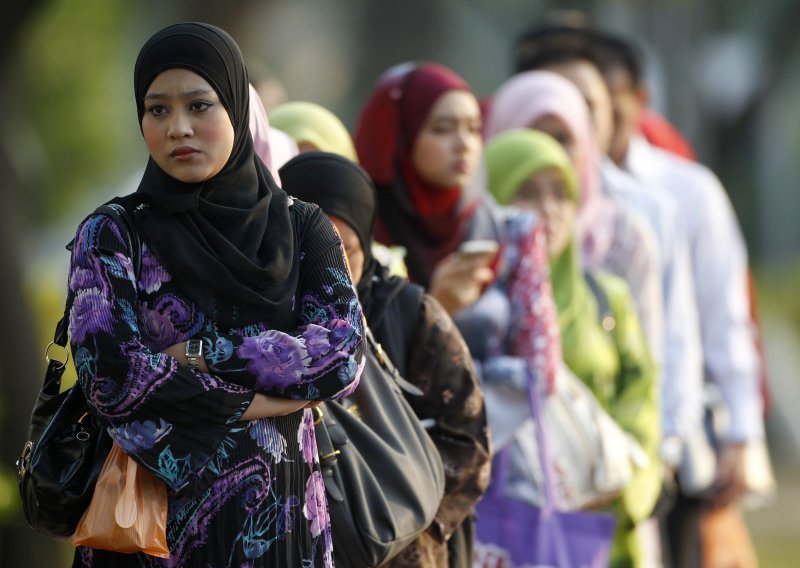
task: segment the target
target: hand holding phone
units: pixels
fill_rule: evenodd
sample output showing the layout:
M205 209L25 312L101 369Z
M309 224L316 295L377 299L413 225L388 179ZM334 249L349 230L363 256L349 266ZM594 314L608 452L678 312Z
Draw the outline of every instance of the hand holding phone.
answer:
M497 254L499 247L499 243L492 240L469 240L462 243L458 248L458 254L463 257L467 258L488 257L492 257Z
M429 293L438 300L451 315L473 303L477 300L487 284L494 278L494 273L490 267L499 250L499 243L491 240L473 240L462 243L456 252L446 257L439 263L432 276L429 288Z

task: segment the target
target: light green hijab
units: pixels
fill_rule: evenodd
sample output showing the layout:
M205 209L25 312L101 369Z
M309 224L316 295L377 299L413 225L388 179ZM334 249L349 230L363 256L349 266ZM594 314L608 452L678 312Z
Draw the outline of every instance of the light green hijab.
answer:
M596 386L596 373L614 373L613 346L600 326L597 302L585 279L580 264L576 242L573 237L558 256L550 258L551 281L558 314L561 331L564 359L567 365L592 388ZM549 135L534 129L507 131L489 140L485 149L488 172L489 190L500 205L508 205L520 187L530 176L544 169L556 168L564 175L569 196L577 206L579 199L579 189L575 169L569 157L561 145Z
M290 102L277 106L268 116L270 125L286 133L298 143L310 143L321 151L338 154L358 164L358 157L351 137L347 129L338 117L322 106L308 102Z

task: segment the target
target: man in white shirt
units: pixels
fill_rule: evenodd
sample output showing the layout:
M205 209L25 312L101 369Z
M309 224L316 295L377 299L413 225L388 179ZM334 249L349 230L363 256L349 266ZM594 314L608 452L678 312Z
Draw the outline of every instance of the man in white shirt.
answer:
M638 130L639 119L647 103L647 90L643 83L641 61L634 47L619 38L604 36L597 40L594 60L598 62L612 96L616 126L609 153L612 160L647 186L668 192L680 206L679 220L688 238L693 277L701 330L703 363L706 379L718 388L727 417L727 424L723 431L716 432L720 446L716 480L719 491L713 500L720 505L734 502L745 492L745 445L763 439L762 401L759 388L760 363L750 311L747 250L735 213L726 192L717 178L708 168L650 145ZM673 557L680 566L687 557L684 550L676 550Z

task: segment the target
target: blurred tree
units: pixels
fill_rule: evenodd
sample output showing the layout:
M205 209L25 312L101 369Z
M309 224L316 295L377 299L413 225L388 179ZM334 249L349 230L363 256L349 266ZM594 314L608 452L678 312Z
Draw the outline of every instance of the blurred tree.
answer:
M19 257L21 245L40 228L67 210L105 175L119 167L123 132L135 129L118 127L127 120L123 113L129 111L130 66L121 69L122 34L116 32L124 28L130 14L127 3L88 0L77 5L60 0L26 2L4 13L0 30L0 105L15 112L0 113L0 177L5 183L0 196L0 309L0 401L5 402L0 424L4 436L0 451L3 466L12 465L24 443L30 409L44 373L43 348L30 302L33 293L27 288L22 269L31 259ZM0 529L0 566L65 566L70 547L29 530L18 509L18 498L12 499L17 509L5 512ZM9 475L0 476L0 508L6 503ZM48 313L47 325L51 330L60 313ZM66 276L59 275L57 286L62 287ZM136 118L127 118L133 125Z
M23 228L20 201L23 184L11 153L14 132L9 125L16 112L0 112L0 132L4 133L0 145L0 177L3 181L3 189L0 193L0 270L0 357L0 398L4 411L0 416L0 431L4 432L0 446L0 466L7 482L0 486L0 502L9 504L8 490L17 491L13 483L8 486L8 477L26 436L30 405L38 388L43 369L36 341L30 308L25 301L19 254L20 235ZM46 2L40 0L31 0L4 11L0 24L0 107L6 109L17 108L19 62L15 57L27 26ZM49 566L59 556L61 548L57 543L37 535L25 526L18 512L9 519L10 510L7 506L0 529L0 566Z
M133 16L131 4L120 1L85 0L78 7L73 3L60 0L47 3L35 22L26 31L20 51L22 108L27 121L18 118L16 126L20 136L16 159L24 179L31 191L26 200L34 224L52 222L87 192L87 188L96 187L121 170L125 159L123 150L137 134L131 104L131 65L119 64L127 59L127 35L118 33Z

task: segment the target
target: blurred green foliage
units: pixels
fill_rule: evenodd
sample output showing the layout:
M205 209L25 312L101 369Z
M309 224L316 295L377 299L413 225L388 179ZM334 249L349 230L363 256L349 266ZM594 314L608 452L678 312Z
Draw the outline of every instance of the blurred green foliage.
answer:
M8 468L2 467L0 470L0 523L5 524L17 514L20 508L20 502L18 496L18 492L16 474Z
M29 128L21 130L22 142L32 141L27 150L21 149L26 183L36 190L32 206L37 213L32 218L43 223L54 219L71 200L119 168L123 146L129 138L122 134L135 119L131 114L131 64L120 65L126 56L125 45L127 34L121 32L130 20L136 4L117 0L83 0L79 3L55 0L46 5L30 22L22 36L21 62L23 80L20 87L22 109L30 122Z
M771 314L779 317L789 323L800 333L800 294L798 294L798 282L800 282L800 257L793 260L785 260L778 264L766 264L758 266L753 270L756 283L757 301L758 309L764 314Z

